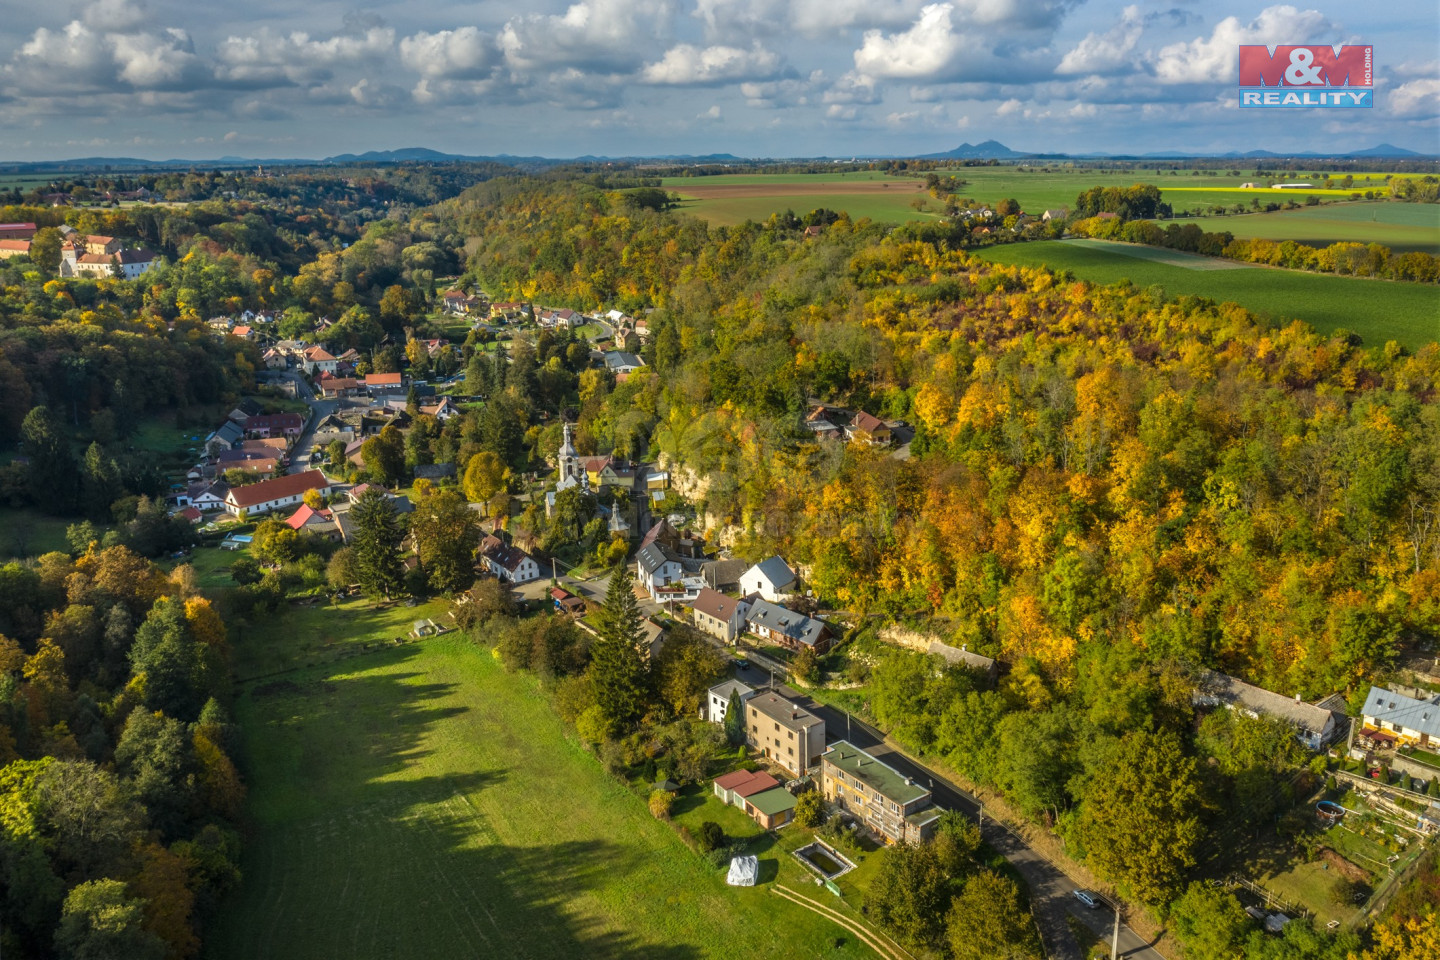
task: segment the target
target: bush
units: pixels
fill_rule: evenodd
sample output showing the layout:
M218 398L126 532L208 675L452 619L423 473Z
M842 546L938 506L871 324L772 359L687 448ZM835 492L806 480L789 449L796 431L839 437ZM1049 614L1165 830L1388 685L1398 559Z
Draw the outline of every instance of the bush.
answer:
M674 800L674 794L664 790L654 790L649 797L649 810L657 819L668 820Z
M707 853L725 845L725 834L720 825L712 821L704 821L700 826L696 838L701 853Z
M819 827L824 821L825 808L822 794L816 790L811 790L801 794L797 797L794 815L794 822L799 826L809 828Z

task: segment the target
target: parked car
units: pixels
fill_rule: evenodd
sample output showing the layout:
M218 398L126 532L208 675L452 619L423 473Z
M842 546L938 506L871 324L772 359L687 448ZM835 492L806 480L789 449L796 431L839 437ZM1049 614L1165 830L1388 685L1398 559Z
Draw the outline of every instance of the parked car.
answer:
M1089 909L1098 909L1100 906L1098 899L1088 891L1081 889L1076 889L1073 893L1074 897Z

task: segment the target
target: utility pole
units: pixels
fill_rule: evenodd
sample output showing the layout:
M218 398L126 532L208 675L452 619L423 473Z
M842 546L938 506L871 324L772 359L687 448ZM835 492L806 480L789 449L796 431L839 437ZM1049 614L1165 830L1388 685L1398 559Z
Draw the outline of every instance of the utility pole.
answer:
M1110 902L1114 915L1112 937L1111 956L1111 960L1117 960L1118 954L1118 937L1120 925L1120 912L1118 903L1112 900Z

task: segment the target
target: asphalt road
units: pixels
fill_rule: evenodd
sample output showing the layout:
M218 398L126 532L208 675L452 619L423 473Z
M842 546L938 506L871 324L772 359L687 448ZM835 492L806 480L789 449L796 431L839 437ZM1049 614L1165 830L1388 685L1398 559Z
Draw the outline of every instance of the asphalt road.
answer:
M312 468L310 460L314 447L314 433L316 424L323 418L337 409L337 401L320 399L301 375L297 371L291 370L284 375L296 383L298 397L306 402L310 409L310 415L304 430L292 448L289 472L294 473L304 472Z
M1107 905L1093 910L1085 907L1072 895L1077 886L1066 873L998 823L986 817L981 826L984 839L1011 862L1028 883L1032 905L1049 956L1063 960L1081 960L1081 950L1066 921L1070 915L1077 918L1108 943L1112 934L1113 912ZM815 701L782 683L775 688L781 695L799 702L826 721L827 741L845 739L871 753L905 775L931 787L935 802L943 808L960 811L974 819L981 808L978 799L901 753L878 730L838 710ZM1140 960L1166 960L1162 955L1128 926L1120 927L1118 956ZM757 688L770 685L769 673L749 665L735 668L739 678Z

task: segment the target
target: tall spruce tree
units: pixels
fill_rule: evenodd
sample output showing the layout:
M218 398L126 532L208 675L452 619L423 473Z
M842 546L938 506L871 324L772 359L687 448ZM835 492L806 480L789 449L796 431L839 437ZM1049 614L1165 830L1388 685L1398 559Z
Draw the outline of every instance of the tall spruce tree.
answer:
M605 602L597 618L598 636L591 646L591 675L596 692L597 705L614 726L624 728L636 722L645 712L649 684L646 663L640 651L641 617L633 588L633 580L627 565L621 563L612 574Z
M363 492L350 513L355 526L354 551L359 583L366 594L373 599L383 596L387 599L401 586L404 570L400 549L403 532L396 510L386 494L378 489L372 488Z
M21 427L22 451L30 458L27 476L31 498L36 506L48 513L65 514L74 509L78 484L76 463L63 428L50 409L42 404L33 408L25 417Z
M737 746L745 742L745 708L738 689L732 689L724 722L724 732L729 743L733 746Z

